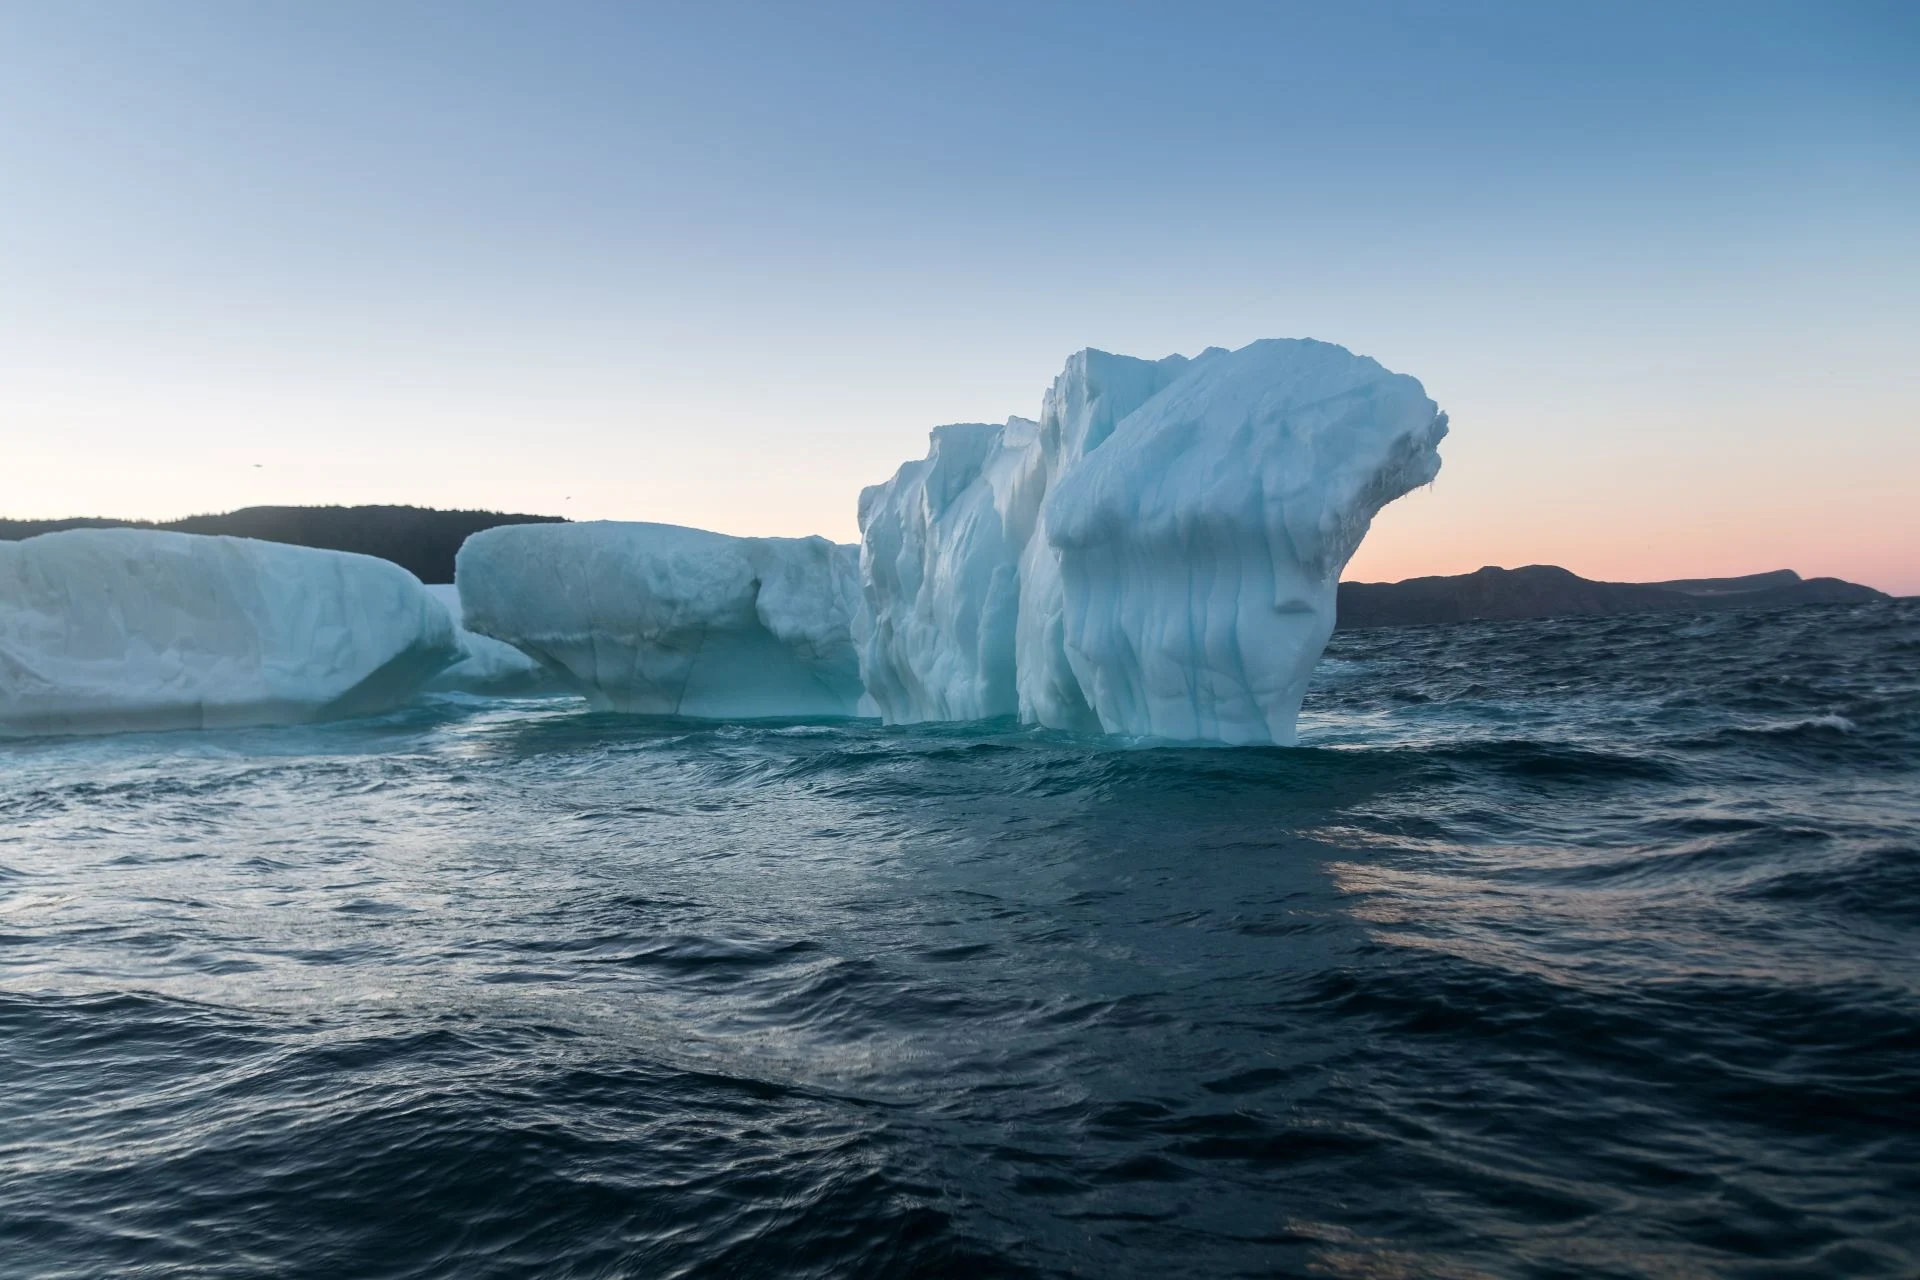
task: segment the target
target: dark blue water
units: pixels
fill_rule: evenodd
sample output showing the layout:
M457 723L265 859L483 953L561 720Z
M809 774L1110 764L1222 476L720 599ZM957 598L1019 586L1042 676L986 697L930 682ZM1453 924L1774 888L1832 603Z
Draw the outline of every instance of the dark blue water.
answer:
M1920 603L1774 613L1482 625L1337 636L1293 752L1125 748L998 724L891 730L865 725L710 726L586 715L563 704L436 701L382 720L291 729L0 745L0 1276L57 1276L1855 1276L1920 1274Z

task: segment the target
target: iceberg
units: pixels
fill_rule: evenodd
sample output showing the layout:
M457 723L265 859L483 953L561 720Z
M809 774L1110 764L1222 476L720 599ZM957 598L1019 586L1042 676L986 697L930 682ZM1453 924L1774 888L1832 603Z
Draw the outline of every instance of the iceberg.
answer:
M535 660L505 642L475 633L465 628L458 590L454 584L429 584L424 588L447 609L452 621L460 659L433 677L425 686L429 692L456 692L492 697L529 697L562 695L570 692L562 683Z
M1270 339L1238 350L1146 361L1090 350L1075 354L1044 397L1039 420L936 428L928 455L861 494L861 673L888 723L1009 715L1050 727L1184 741L1291 744L1309 675L1333 627L1338 578L1381 506L1436 476L1447 420L1417 381L1327 342Z
M0 734L17 735L224 727L300 722L381 712L401 705L458 656L451 619L412 575L395 564L366 556L244 539L109 527L58 532L0 545Z
M858 596L855 552L820 538L745 538L656 523L585 522L494 527L468 538L456 557L456 583L467 629L515 646L600 710L719 719L862 715L863 691L852 635Z

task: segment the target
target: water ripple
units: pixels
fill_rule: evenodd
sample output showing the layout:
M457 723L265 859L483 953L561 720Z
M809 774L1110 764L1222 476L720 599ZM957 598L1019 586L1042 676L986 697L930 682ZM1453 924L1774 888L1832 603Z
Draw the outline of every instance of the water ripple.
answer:
M433 699L381 719L304 728L0 744L0 1254L7 1276L224 1276L1915 1275L1920 1262L1920 604L1761 613L1570 620L1338 634L1305 710L1303 749L1222 751L1083 741L1006 722L889 729L863 722L720 725L587 714L564 702Z

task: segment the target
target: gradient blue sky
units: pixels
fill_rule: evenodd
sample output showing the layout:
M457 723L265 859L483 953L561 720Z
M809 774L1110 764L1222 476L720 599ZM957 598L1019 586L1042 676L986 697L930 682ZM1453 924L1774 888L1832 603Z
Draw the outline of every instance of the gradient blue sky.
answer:
M112 3L0 0L0 515L175 515L255 503L396 501L672 521L736 532L854 534L855 493L920 452L932 424L1029 414L1068 353L1085 345L1152 357L1280 335L1334 340L1421 378L1455 422L1439 482L1386 510L1348 576L1379 578L1546 561L1618 579L1795 567L1920 593L1920 4L1062 4Z

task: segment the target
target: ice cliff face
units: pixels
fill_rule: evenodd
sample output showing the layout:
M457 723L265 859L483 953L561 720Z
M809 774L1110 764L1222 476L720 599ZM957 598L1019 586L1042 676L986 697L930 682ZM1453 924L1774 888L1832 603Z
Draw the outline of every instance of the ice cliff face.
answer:
M450 618L411 574L389 562L364 556L242 539L134 529L90 529L48 534L0 546L0 734L81 733L290 723L384 711L405 702L458 655Z
M1073 356L1044 399L1039 422L1011 417L1005 425L965 424L934 428L928 458L905 464L890 481L863 491L860 506L863 605L872 622L861 638L862 674L879 709L890 723L981 718L1015 714L1053 725L1098 730L1066 666L1061 642L1062 586L1056 557L1046 548L1044 502L1052 482L1110 434L1119 420L1176 377L1189 362L1178 355L1155 363L1085 350Z
M1035 446L1048 493L1091 452L1103 446L1119 424L1187 371L1191 362L1179 355L1152 362L1087 349L1072 356L1043 399L1040 433ZM1049 532L1052 516L1044 503L1021 557L1020 620L1015 653L1021 718L1027 722L1086 732L1137 732L1104 723L1090 708L1065 648L1065 593L1060 561Z
M657 523L596 523L501 526L469 537L457 556L456 580L467 629L514 645L599 709L713 718L858 714L863 690L851 637L857 578L852 554L821 538L742 538Z
M890 723L1010 714L1051 727L1195 741L1291 744L1308 677L1332 628L1337 579L1381 505L1435 476L1447 420L1415 381L1327 343L1273 339L1241 349L1152 362L1087 350L1073 357L1046 395L1038 423L937 428L929 455L861 495L862 675Z
M976 719L1011 713L1017 707L1014 653L1020 602L1019 555L1031 536L1045 480L1036 443L1038 424L1014 417L1003 427L966 423L935 428L928 458L904 465L892 480L861 493L863 624L860 635L862 674L870 694L889 722Z

